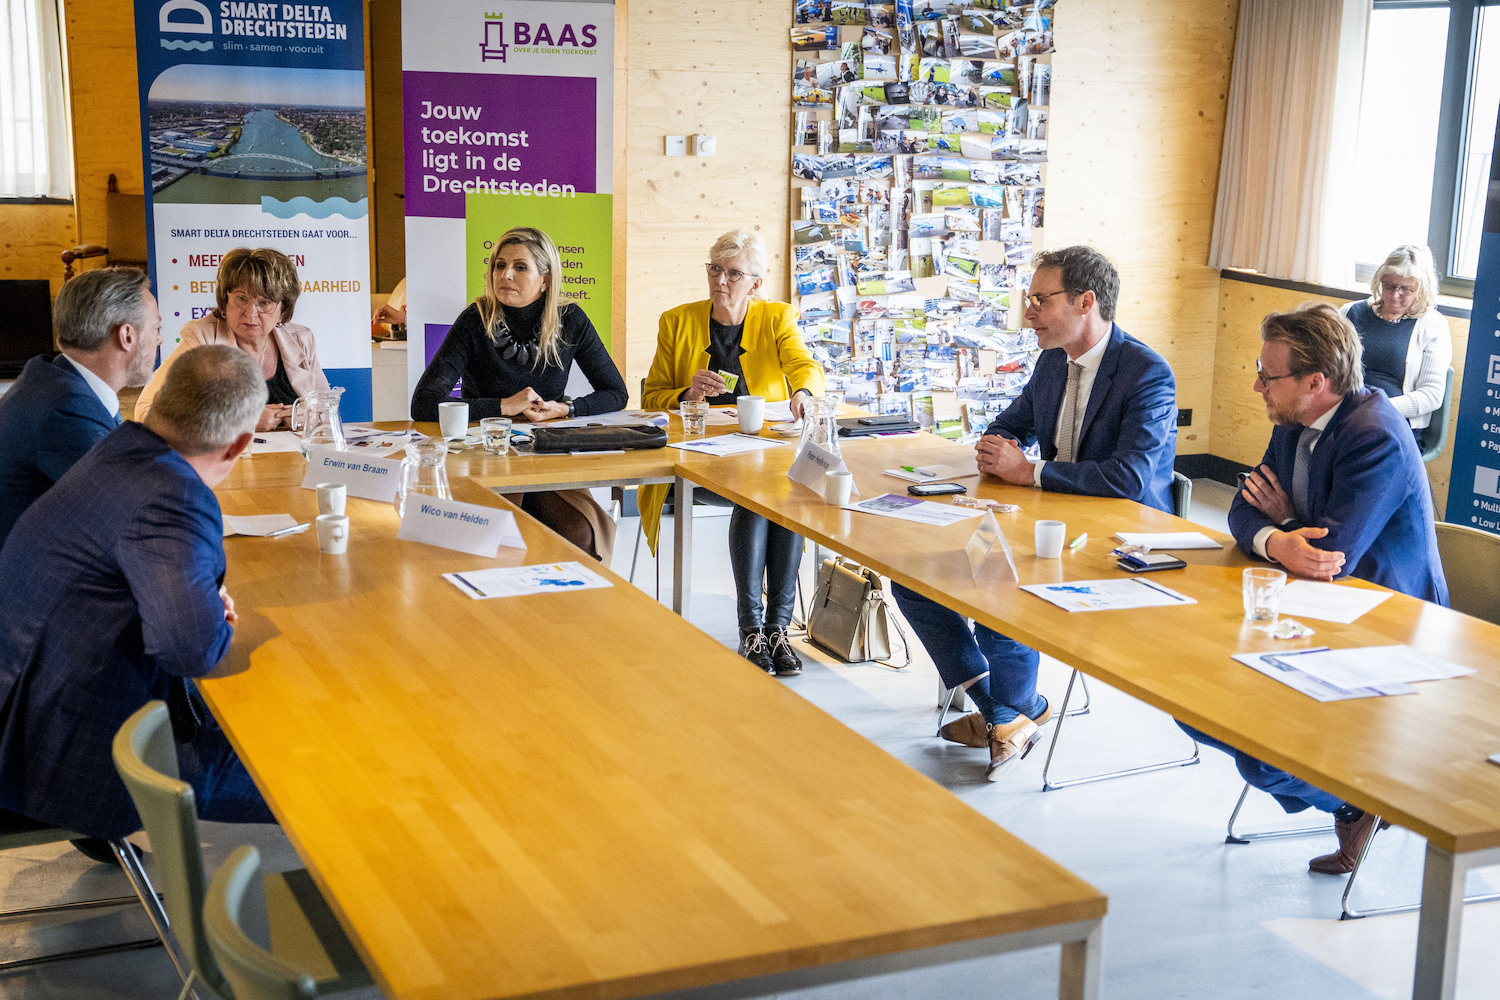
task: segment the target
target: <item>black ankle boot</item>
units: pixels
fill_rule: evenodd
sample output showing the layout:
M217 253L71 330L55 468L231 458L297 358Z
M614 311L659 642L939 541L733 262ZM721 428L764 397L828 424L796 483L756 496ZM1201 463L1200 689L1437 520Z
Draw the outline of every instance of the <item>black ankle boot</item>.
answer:
M765 632L760 629L748 630L741 630L740 654L756 666L768 673L775 673L775 668Z
M769 647L773 672L778 676L794 676L800 674L802 669L802 662L795 652L784 627L774 627L767 631L767 643Z

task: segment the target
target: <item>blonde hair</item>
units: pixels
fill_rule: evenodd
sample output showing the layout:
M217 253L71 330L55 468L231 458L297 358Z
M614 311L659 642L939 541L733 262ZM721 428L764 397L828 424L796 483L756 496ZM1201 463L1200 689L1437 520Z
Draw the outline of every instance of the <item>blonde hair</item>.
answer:
M277 323L289 321L292 317L301 289L295 266L286 255L272 248L251 249L242 247L231 250L223 256L217 274L216 293L217 307L214 314L219 319L225 319L228 297L233 291L244 289L249 295L276 300L281 304L281 316Z
M1291 374L1301 376L1319 372L1327 378L1334 393L1341 396L1364 389L1361 339L1350 322L1327 302L1304 303L1297 310L1270 313L1261 321L1262 342L1286 344L1290 353Z
M722 234L709 249L709 261L716 264L724 260L737 257L742 258L746 264L752 277L763 279L767 264L767 255L764 241L759 235L748 229L741 227Z
M1406 316L1418 318L1430 311L1436 304L1437 284L1434 259L1429 249L1422 245L1403 245L1393 250L1376 270L1371 281L1372 296L1369 303L1374 310L1381 302L1381 282L1387 276L1415 278L1417 284L1417 292Z
M505 325L501 305L493 290L494 273L500 250L510 246L519 246L527 251L537 269L546 281L537 354L532 366L534 370L544 360L553 365L561 364L561 300L559 285L561 262L555 243L544 231L530 227L517 227L506 232L497 240L487 265L484 291L476 300L482 324L492 342L497 341L497 331Z

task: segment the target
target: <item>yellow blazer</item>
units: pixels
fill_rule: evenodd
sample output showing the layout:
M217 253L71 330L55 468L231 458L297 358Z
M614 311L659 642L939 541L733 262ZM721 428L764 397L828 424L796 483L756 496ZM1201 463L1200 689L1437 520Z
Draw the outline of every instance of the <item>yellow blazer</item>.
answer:
M741 362L746 393L782 402L801 389L818 396L825 390L822 368L810 355L796 327L796 309L786 303L751 300L741 336ZM674 410L691 382L693 374L709 365L709 299L671 308L660 317L657 349L643 388L642 405L645 409ZM648 542L655 553L659 536L661 512L669 487L665 485L642 486L638 492L638 504Z

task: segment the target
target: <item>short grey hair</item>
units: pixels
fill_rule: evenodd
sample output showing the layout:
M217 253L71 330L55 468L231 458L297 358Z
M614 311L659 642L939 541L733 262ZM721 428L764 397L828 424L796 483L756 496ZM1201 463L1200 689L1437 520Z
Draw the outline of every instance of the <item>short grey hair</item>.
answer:
M269 398L261 368L247 353L229 345L204 345L189 349L174 361L145 423L182 454L192 456L223 450L242 434L252 431Z
M764 241L759 235L745 228L741 227L725 233L718 238L709 250L709 262L718 263L726 259L737 257L742 258L752 276L763 277L767 266L767 254Z
M1384 278L1391 275L1415 279L1418 290L1406 315L1410 317L1422 317L1436 305L1438 286L1434 259L1430 249L1423 245L1403 245L1393 250L1376 270L1371 281L1372 296L1369 301L1372 308L1381 302L1381 284Z
M100 349L118 327L128 324L140 329L145 323L145 304L142 292L148 291L149 281L146 272L130 267L109 267L84 271L63 284L53 307L53 328L56 347L91 353Z

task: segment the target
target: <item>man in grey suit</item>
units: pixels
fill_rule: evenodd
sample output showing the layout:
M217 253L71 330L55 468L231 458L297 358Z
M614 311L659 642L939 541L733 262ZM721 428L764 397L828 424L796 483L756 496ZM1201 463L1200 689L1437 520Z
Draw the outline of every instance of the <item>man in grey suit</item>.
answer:
M54 306L54 335L60 354L50 362L41 356L30 360L13 386L0 399L0 545L4 542L19 516L86 452L120 423L118 393L122 388L143 386L150 379L160 341L160 316L145 273L135 268L107 268L86 271L64 284Z

